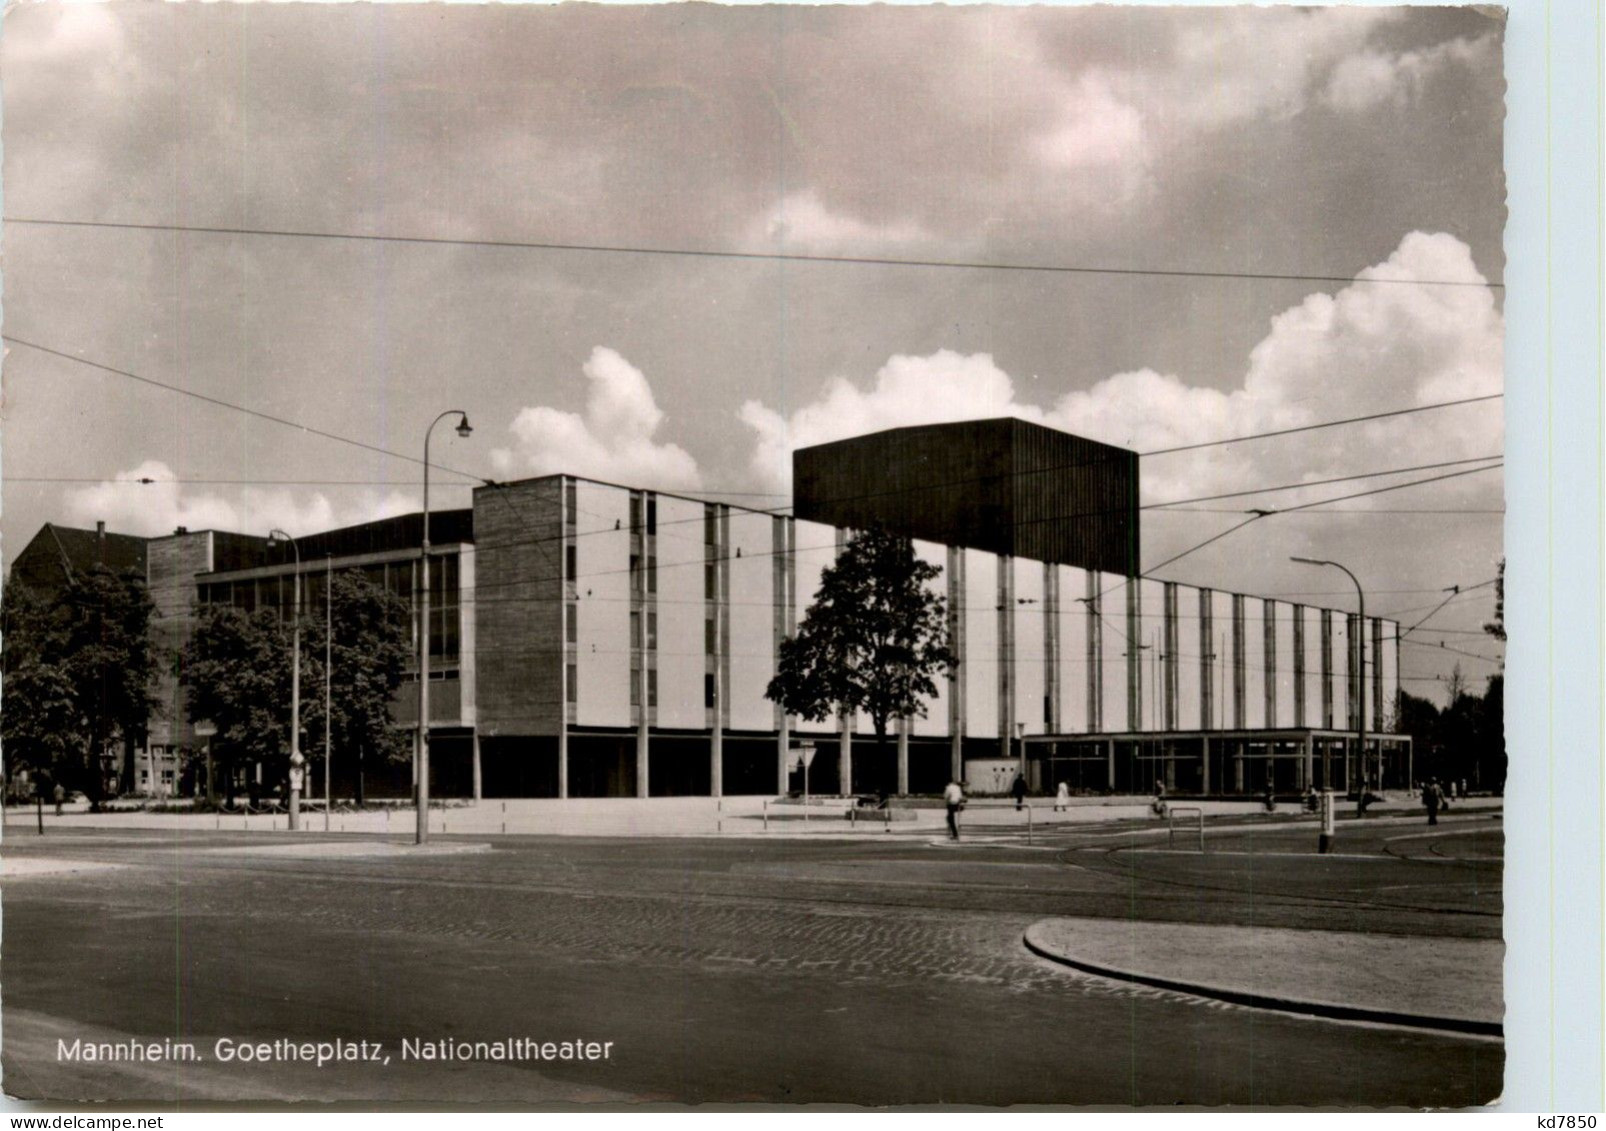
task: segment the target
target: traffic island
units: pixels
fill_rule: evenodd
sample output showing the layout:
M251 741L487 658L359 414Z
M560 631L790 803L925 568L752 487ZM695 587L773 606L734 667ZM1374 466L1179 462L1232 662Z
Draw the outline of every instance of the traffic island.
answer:
M377 857L401 858L489 853L493 847L487 843L464 843L454 842L417 844L407 842L359 840L337 841L301 841L195 849L199 853L218 855L257 856L300 859L364 858Z
M1053 918L1034 923L1023 936L1026 947L1039 956L1093 975L1231 1003L1343 1020L1414 1027L1496 1038L1502 1037L1502 968L1505 950L1501 940L1382 935L1344 932L1082 918Z

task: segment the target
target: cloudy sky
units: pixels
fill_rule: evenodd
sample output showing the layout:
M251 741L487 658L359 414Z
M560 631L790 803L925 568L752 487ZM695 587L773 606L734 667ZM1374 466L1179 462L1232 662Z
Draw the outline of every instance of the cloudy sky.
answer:
M7 562L45 520L147 533L190 527L309 530L417 507L416 465L165 391L61 356L85 359L383 448L417 454L425 425L443 408L468 410L474 437L438 436L437 461L476 475L511 478L560 470L766 506L785 504L790 448L893 425L1010 413L1144 451L1500 392L1502 385L1501 23L1487 11L1459 9L924 8L36 4L11 7L4 21L4 551ZM1492 579L1501 550L1501 473L1494 470L1262 520L1158 572L1178 580L1348 604L1342 575L1287 564L1289 554L1341 558L1364 578L1377 608L1412 624L1453 587ZM1153 503L1492 456L1503 450L1499 400L1144 460L1143 501ZM1144 562L1150 567L1241 521L1246 507L1276 508L1481 466L1465 464L1144 512ZM1409 690L1432 695L1455 661L1479 684L1498 650L1476 631L1494 607L1488 586L1438 612L1403 651ZM432 503L463 506L467 490L444 486Z

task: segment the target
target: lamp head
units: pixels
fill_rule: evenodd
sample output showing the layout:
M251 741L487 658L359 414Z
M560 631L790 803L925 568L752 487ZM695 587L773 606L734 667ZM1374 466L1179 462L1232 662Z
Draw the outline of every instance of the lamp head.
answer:
M460 437L467 438L473 431L465 412L461 417L460 421L456 429L457 433Z

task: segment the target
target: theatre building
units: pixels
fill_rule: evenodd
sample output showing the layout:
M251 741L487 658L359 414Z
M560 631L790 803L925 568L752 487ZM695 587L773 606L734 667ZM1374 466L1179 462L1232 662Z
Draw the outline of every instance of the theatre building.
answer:
M1004 419L891 430L796 452L793 516L560 474L475 489L471 508L431 514L431 792L438 796L649 796L776 793L802 785L786 768L788 748L805 741L816 749L809 782L814 792L937 792L956 773L981 789L1006 787L1022 757L1032 787L1147 793L1160 781L1173 793L1213 796L1356 783L1356 731L1367 730L1367 775L1392 788L1410 780L1410 738L1393 732L1399 679L1397 623L1336 610L1138 576L1137 454L1017 420ZM911 538L917 554L941 570L931 586L946 599L957 663L921 716L903 721L881 750L865 716L823 726L788 718L764 696L782 639L797 630L827 566L854 531L877 523ZM149 541L149 582L168 604L290 607L294 562L285 548L234 535L184 533ZM360 568L411 603L417 587L419 514L298 539L308 611L317 612L327 569ZM394 702L395 723L417 733L416 674ZM180 696L162 733L175 743L196 742ZM336 792L349 789L350 755L335 751ZM405 793L406 766L389 783Z

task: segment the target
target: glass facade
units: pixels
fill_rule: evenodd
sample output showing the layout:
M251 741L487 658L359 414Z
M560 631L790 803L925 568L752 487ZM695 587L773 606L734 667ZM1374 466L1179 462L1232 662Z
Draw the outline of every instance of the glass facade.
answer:
M430 574L430 653L432 665L455 666L461 657L460 564L458 553L432 554ZM287 573L249 579L200 583L198 596L202 605L228 605L250 612L267 609L282 617L289 617L295 605L294 575ZM410 610L416 649L417 611L415 604L419 567L416 557L402 560L351 567L336 567L335 573L360 572L371 583L396 595ZM302 614L312 620L325 617L326 571L311 565L302 573Z

